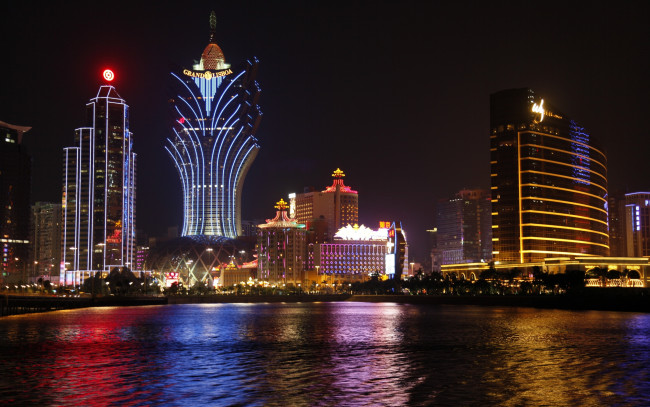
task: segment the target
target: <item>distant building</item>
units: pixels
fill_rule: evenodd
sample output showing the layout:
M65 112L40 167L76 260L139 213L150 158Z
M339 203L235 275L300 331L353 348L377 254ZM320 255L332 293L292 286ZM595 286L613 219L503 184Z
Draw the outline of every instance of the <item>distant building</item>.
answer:
M306 238L305 225L299 223L294 219L288 218L288 204L282 199L274 206L277 210L275 218L267 220L266 223L258 225L259 230L257 243L258 263L258 279L275 284L302 284L304 277L304 270L306 250Z
M610 252L610 256L615 257L624 257L628 256L626 244L625 220L626 218L626 198L624 193L620 192L616 192L612 193L610 190L608 198L609 237Z
M136 155L133 151L133 141L129 123L129 107L113 86L107 84L100 86L96 96L86 104L86 126L75 130L75 146L64 149L63 193L62 200L63 212L62 271L60 281L63 285L78 284L86 277L97 272L107 272L116 267L134 267L136 230L135 225ZM113 79L112 74L105 78L109 81Z
M625 194L625 237L626 255L630 257L646 257L650 256L650 192L635 192Z
M436 246L434 257L441 260L441 264L447 265L454 264L480 262L489 262L492 257L491 208L491 196L487 190L462 190L449 199L442 199L437 202L435 214L436 236Z
M493 256L496 263L516 263L539 262L546 258L574 256L609 256L609 241L607 201L607 162L605 154L597 141L575 122L529 89L509 89L492 94L490 98L490 130Z
M0 121L0 245L1 249L0 266L0 281L6 280L26 282L30 238L29 233L30 207L31 167L31 158L22 142L23 134L31 129L31 127L13 125Z
M332 175L334 181L331 186L320 192L312 191L289 195L291 213L295 214L295 218L298 223L305 224L308 230L312 229L319 233L318 241L330 241L336 232L341 228L347 225L354 225L358 223L358 193L343 183L344 172L337 168ZM322 236L324 230L318 226L314 229L311 225L319 222L323 219L327 224L327 234Z
M57 203L41 202L36 202L32 207L32 253L31 257L32 269L32 278L40 278L49 279L53 276L58 276L60 271L61 255L62 217L62 205Z

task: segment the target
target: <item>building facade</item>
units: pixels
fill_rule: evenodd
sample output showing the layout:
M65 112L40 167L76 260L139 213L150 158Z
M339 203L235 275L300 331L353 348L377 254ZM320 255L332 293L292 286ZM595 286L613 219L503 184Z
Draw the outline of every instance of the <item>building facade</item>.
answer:
M595 139L576 123L529 89L511 89L492 94L490 100L491 132L490 136L493 251L493 259L499 263L521 263L541 261L545 258L573 256L608 256L609 250L607 191L607 163L605 154Z
M233 239L241 235L241 197L245 176L259 149L255 135L261 116L258 104L260 89L255 79L258 63L256 59L245 62L240 68L233 68L225 62L225 57L215 38L216 18L213 11L210 17L211 34L209 43L202 53L200 61L192 70L184 69L172 73L176 88L171 100L172 113L174 117L173 136L167 140L166 150L170 156L178 172L183 192L184 221L181 236L218 236Z
M295 216L297 222L307 225L307 229L312 229L316 232L320 231L321 236L314 238L319 241L331 241L336 232L344 226L358 224L358 192L353 190L348 186L344 185L343 180L345 176L344 172L337 168L332 175L334 179L333 184L322 191L312 191L289 195L291 215ZM317 224L323 220L327 223L326 232Z
M48 279L59 274L61 259L62 214L62 205L57 203L43 202L36 202L32 207L32 231L31 235L32 247L30 259L32 266L32 277Z
M309 248L309 256L317 275L348 280L364 280L374 275L400 279L402 275L408 275L408 247L406 243L406 238L400 223L380 222L380 227L376 230L371 229L364 226L352 225L343 226L335 235L332 243L311 244Z
M258 279L275 284L301 284L304 279L304 270L306 250L306 238L305 225L299 223L294 219L288 217L288 204L282 199L274 206L277 210L275 218L267 220L264 224L259 225L257 246L258 260Z
M86 106L86 126L75 130L75 146L64 149L63 161L64 165L62 204L63 228L60 283L65 285L78 284L87 276L98 271L106 272L116 267L132 267L134 263L135 225L136 155L133 151L133 140L129 125L129 107L112 85L102 85L97 94Z
M22 142L23 135L32 128L0 122L0 245L1 249L0 260L0 281L8 280L14 282L26 282L30 239L29 234L30 207L31 167L31 158Z
M438 253L434 253L434 258L439 258L444 265L453 264L479 262L489 262L492 256L491 209L491 194L486 190L462 190L449 199L442 199L437 202L435 214L436 236L436 249Z
M650 192L625 193L625 223L624 221L626 257L646 257L650 256Z

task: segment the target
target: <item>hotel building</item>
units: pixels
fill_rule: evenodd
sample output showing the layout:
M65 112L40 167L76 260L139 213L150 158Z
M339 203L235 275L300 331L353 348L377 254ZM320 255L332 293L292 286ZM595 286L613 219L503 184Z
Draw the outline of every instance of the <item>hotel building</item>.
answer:
M129 107L112 85L101 85L97 94L86 106L86 126L75 130L75 147L64 148L63 162L64 166L62 203L63 229L60 283L66 285L82 283L84 277L96 272L107 272L116 267L132 267L134 262L135 226L136 155L133 151L133 140L129 125ZM113 74L108 71L103 74L106 81L113 81Z
M320 242L331 241L334 235L338 230L347 225L354 225L358 223L358 193L343 183L344 172L337 168L332 175L334 179L333 184L320 192L314 191L295 194L290 194L289 198L290 204L290 214L295 217L297 222L307 225L308 229L322 230L321 235L316 240ZM325 229L318 226L324 220L326 224L326 235Z
M241 198L245 176L257 153L259 147L254 136L261 117L258 101L260 89L255 79L258 63L256 59L247 61L238 68L233 68L225 62L224 54L216 41L216 18L213 11L210 17L211 33L209 43L204 50L198 63L191 69L184 69L170 73L174 79L175 91L171 99L174 122L172 128L173 136L167 140L166 149L178 172L183 193L184 219L181 236L210 236L233 239L241 235Z
M380 229L374 230L364 226L348 225L340 229L335 235L332 243L322 243L310 245L309 251L310 261L318 276L338 277L347 280L365 280L374 275L400 279L402 275L408 275L408 249L405 236L400 223L380 222Z
M492 94L490 98L490 131L493 252L493 260L497 263L522 263L539 262L545 258L575 256L609 256L607 189L607 163L605 153L596 140L574 121L529 89L511 89Z
M306 236L305 225L299 223L294 219L288 217L288 204L282 199L274 206L277 210L275 218L267 220L266 223L258 225L257 251L258 255L258 279L274 284L301 284L304 279L304 271L306 248Z

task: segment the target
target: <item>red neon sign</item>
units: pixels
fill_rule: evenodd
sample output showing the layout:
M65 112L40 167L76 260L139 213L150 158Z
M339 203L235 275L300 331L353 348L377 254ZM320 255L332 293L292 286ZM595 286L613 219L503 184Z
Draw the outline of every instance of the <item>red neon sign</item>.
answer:
M112 70L108 69L107 69L103 71L103 77L106 81L110 81L109 82L114 80L114 74Z

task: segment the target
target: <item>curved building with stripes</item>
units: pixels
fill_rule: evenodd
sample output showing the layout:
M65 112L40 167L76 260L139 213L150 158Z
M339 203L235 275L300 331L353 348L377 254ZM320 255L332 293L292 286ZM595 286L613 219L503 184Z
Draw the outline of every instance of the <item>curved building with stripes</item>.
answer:
M171 103L174 117L173 134L168 140L166 148L179 174L183 195L184 219L181 236L217 236L231 239L241 235L241 196L245 176L259 149L255 135L261 116L258 101L260 89L255 79L258 63L256 59L246 61L240 68L234 68L225 62L224 54L215 41L216 18L213 11L210 17L211 34L209 43L203 52L199 63L191 69L180 69L172 74L175 90Z
M501 263L528 263L539 262L546 258L576 256L609 256L609 246L607 194L607 163L605 153L594 138L576 123L529 89L511 89L492 94L490 102L491 130L490 138L493 251L493 261Z

